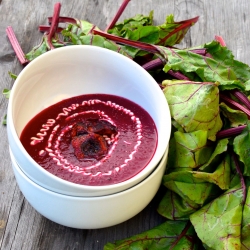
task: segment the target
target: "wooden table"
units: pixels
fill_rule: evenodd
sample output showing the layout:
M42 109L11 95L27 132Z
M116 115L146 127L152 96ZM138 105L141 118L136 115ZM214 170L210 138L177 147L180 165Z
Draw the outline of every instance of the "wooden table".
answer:
M156 209L161 198L162 188L153 200L143 211L133 218L121 224L104 229L92 230L83 230L68 228L49 221L34 210L25 199L17 186L11 166L8 148L6 126L0 124L0 135L1 139L0 148L0 250L15 249L19 250L40 249L48 250L53 249L85 249L90 250L103 249L105 243L125 238L149 229L163 222L164 218L157 214ZM197 1L183 0L131 0L121 18L122 19L131 17L138 13L147 14L154 9L155 22L159 24L164 22L167 14L174 14L176 22L200 15L199 21L186 36L180 47L189 47L199 45L212 40L216 34L223 37L227 45L233 52L237 60L250 64L250 4L249 0L238 1L234 0L201 0ZM41 34L37 29L40 24L47 24L47 17L52 15L55 0L27 0L23 1L5 0L0 0L0 85L1 93L4 88L10 89L14 82L9 76L8 71L18 75L23 68L19 63L6 36L5 30L8 25L12 26L25 53L40 42ZM70 1L62 0L61 15L83 19L94 23L102 29L109 23L121 4L122 0L94 0ZM0 115L1 121L6 113L8 101L4 96L0 94Z

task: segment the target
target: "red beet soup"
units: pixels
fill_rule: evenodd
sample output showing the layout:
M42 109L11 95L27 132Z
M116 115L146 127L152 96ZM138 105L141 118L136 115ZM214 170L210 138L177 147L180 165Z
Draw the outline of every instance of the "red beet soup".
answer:
M24 147L33 159L42 167L52 174L64 180L79 184L94 186L108 185L122 182L134 176L144 169L154 155L157 145L157 130L154 122L150 115L141 107L135 103L127 99L113 95L99 94L90 94L69 98L55 104L45 109L35 116L25 127L21 134L20 139Z

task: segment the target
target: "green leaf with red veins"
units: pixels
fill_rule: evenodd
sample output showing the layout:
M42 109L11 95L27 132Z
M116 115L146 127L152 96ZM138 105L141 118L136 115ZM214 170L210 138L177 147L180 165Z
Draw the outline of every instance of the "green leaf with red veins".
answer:
M25 55L26 59L29 59L27 60L31 61L37 57L43 54L48 51L48 49L45 39L43 39L41 43L42 44L40 44L37 46L36 46L29 52Z
M236 169L235 160L234 162L233 157L231 157L231 167L230 184L229 189L231 189L241 184L241 177L237 170Z
M249 249L250 249L250 189L248 186L247 194L246 203L245 201L243 212L242 230L241 232L242 250Z
M124 55L128 57L130 57L130 56L123 48L123 47L101 36L92 34L91 31L94 27L97 31L100 28L95 27L93 24L83 20L77 20L77 24L70 24L61 32L64 37L64 41L70 44L77 45L91 45L109 49L110 50L117 52Z
M171 69L174 71L179 71L188 77L190 80L197 81L197 77L203 82L219 82L219 87L221 90L238 88L244 90L246 86L238 79L234 68L223 64L219 61L215 60L212 58L197 54L187 50L182 50L163 47L159 46L162 51L162 56L165 57L167 62L164 67L164 71L167 72Z
M145 26L149 26L156 27L154 26L153 25L153 11L151 11L148 16L146 16L139 14L131 18L127 19L126 19L122 22L115 24L113 28L108 30L108 33L122 37L127 38L129 38L132 33L139 27Z
M78 22L78 26L80 30L79 33L79 35L81 31L81 34L86 34L86 35L90 33L93 28L98 29L100 29L93 24L87 21L83 20L79 20Z
M177 171L163 176L163 185L169 189L177 194L188 203L192 204L193 203L197 204L198 205L203 205L207 202L211 200L211 198L214 198L214 194L218 194L218 191L220 194L220 189L214 184L194 177L192 173L187 171Z
M175 161L174 166L170 166L172 169L172 167L177 168L177 167L184 168L196 168L207 162L207 159L209 159L212 153L213 148L212 147L207 145L207 131L200 130L188 133L183 133L178 131L174 133L175 143L176 143L175 148Z
M189 221L167 221L162 224L152 229L142 233L123 240L119 240L113 243L108 243L104 246L104 250L135 250L152 249L157 250L166 249L170 249L174 250L175 249L196 250L200 249L198 245L196 235L192 226Z
M182 126L185 132L191 132L195 131L200 130L208 131L208 139L215 141L216 137L216 133L222 128L222 122L220 117L219 102L219 91L217 83L207 82L195 82L179 80L166 80L162 82L164 87L163 91L167 100L169 105L172 118L179 124Z
M122 37L128 39L136 41L147 42L145 43L155 44L163 46L172 46L181 42L183 38L189 29L193 24L197 22L198 17L178 22L174 21L174 17L172 14L167 16L165 23L157 26L153 25L153 12L150 12L149 16L137 15L133 18L127 19L122 23L115 25L113 29L108 30L108 33Z
M220 156L226 152L227 152L228 148L228 139L224 138L226 139L222 139L217 142L214 150L211 156L205 164L199 168L199 171L206 172L214 172L218 165L219 164L220 164L222 156Z
M250 176L250 133L249 135L250 129L250 123L248 122L246 127L241 134L236 137L235 138L233 144L235 153L239 155L239 160L244 164L244 168L243 175L248 176Z
M94 27L97 31L98 30L100 29L93 24L87 21L83 20L77 20L76 18L76 23L72 23L68 24L68 25L65 29L61 31L61 33L64 37L64 39L68 37L70 37L70 33L76 35L74 36L79 36L86 35L90 33Z
M230 156L227 154L218 166L216 170L212 173L202 172L198 171L194 171L190 172L193 176L194 178L209 182L218 185L220 189L225 190L229 188L230 182L230 175L231 171L230 166Z
M242 62L238 61L234 59L234 55L232 53L227 47L223 46L221 46L218 42L214 41L211 42L204 45L204 48L206 48L208 53L212 56L212 58L221 64L230 69L233 70L238 80L240 80L245 86L245 90L250 90L250 80L249 82L250 76L250 66Z
M30 61L34 60L34 59L50 50L47 40L47 38L48 37L44 36L40 44L36 46L30 51L25 55L26 59L28 59ZM58 41L54 39L52 39L52 43L54 47L55 48L59 48L64 46L64 44L56 42Z
M158 207L157 210L159 214L168 219L173 220L188 220L190 215L191 214L200 208L201 206L193 202L187 201L182 198L177 194L167 189L167 190L164 196L160 202Z
M174 21L174 17L172 14L166 17L166 21L162 24L157 26L153 24L153 12L151 12L149 16L138 15L114 26L115 27L109 30L108 29L108 33L114 35L125 38L130 40L143 42L151 44L155 44L163 46L173 46L180 43L187 32L192 25L197 22L198 18L197 17L179 22ZM134 48L129 46L124 46L124 49L133 57L148 54L148 52L142 51L138 48Z
M242 211L243 206L242 203L243 191L240 186L236 186L236 187L227 191L220 196L209 203L191 215L190 219L200 240L210 249L220 250L223 249L241 249L241 233Z
M248 120L248 119L247 115L243 112L239 110L233 109L228 106L224 103L222 103L224 102L220 103L220 109L224 117L226 117L228 119L230 127L238 127L238 126L246 124L246 123Z
M166 17L166 22L163 24L156 27L159 27L159 41L155 43L155 44L163 46L173 46L180 43L185 35L192 25L193 25L198 21L198 17L197 17L179 22L174 21L174 15L170 15Z
M85 45L91 45L100 47L108 49L119 53L128 57L130 57L124 49L119 45L109 40L98 35L94 35L90 34L88 35L80 36L79 38L80 44Z

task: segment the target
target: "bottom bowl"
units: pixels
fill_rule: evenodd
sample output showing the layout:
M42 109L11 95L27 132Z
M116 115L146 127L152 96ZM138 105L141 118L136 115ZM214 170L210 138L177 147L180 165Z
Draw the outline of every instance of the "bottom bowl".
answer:
M18 184L21 191L33 208L45 217L59 224L73 228L84 229L94 229L112 226L123 222L133 217L146 207L153 198L158 190L164 173L167 161L168 149L166 152L154 172L141 182L134 187L118 193L110 195L95 197L80 197L64 195L46 189L38 185L27 177L20 168L16 162L10 149L10 154L12 163L12 167Z

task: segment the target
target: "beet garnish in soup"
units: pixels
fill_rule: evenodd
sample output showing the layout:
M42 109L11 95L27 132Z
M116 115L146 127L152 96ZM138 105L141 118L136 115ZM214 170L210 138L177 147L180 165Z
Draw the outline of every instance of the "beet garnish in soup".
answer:
M36 162L47 171L58 177L71 182L79 184L95 186L108 185L122 182L134 176L144 169L153 157L157 146L157 130L153 120L146 110L145 110L137 104L127 99L113 95L99 94L90 94L70 98L57 103L45 109L35 116L26 126L21 134L20 140L27 151Z
M71 134L72 138L72 145L74 149L76 157L80 160L83 159L94 158L98 160L105 156L108 152L108 145L107 141L111 139L107 136L115 136L117 133L117 129L112 124L105 120L91 119L93 120L87 120L80 123L77 123L73 126Z

